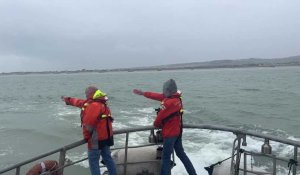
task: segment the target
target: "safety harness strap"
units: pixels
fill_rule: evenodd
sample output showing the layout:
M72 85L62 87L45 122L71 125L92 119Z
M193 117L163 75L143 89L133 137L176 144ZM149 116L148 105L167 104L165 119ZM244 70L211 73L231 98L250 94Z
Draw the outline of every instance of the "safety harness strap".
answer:
M180 110L173 113L168 116L162 120L162 123L163 125L171 119L176 116L180 116L180 121L181 125L180 129L180 133L179 137L181 137L183 129L183 118L182 120L183 113L183 109L181 108ZM179 99L182 107L183 107L182 101L180 97Z
M110 134L109 121L111 118L111 116L109 115L103 115L106 113L107 109L107 105L105 104L104 103L105 109L105 111L104 112L99 114L99 120L107 119L106 120L106 128L108 136L109 139L111 136Z
M179 111L177 111L173 113L168 116L162 120L162 124L165 124L166 123L171 119L176 116L181 115Z

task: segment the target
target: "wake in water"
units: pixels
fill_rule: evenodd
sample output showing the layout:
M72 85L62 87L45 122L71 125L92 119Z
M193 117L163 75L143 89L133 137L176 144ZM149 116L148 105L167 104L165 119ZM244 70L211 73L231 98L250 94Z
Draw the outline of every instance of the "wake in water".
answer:
M204 168L231 156L233 141L236 137L233 133L227 132L205 130L193 129L186 129L183 133L183 145L188 155L193 163L198 174L207 174L207 172ZM137 108L130 111L119 111L123 116L121 121L116 120L114 123L114 127L118 129L142 126L152 124L153 120L153 108ZM274 153L281 157L291 157L293 154L293 147L280 143L270 142ZM133 146L147 143L149 134L148 132L138 132L129 134L129 145ZM259 152L264 141L262 139L247 137L247 147L242 148L248 151ZM257 169L263 172L266 172L270 170L270 165L261 164L259 159L248 156L247 159L247 166ZM180 160L176 156L175 159L176 166L172 169L172 173L178 175L186 175L184 167ZM73 153L67 156L70 160L77 160L86 157L86 152L82 153ZM116 135L115 137L116 147L124 146L125 141L125 137L121 135ZM286 175L288 171L287 165L281 164L277 170L279 175ZM79 164L87 169L88 166L88 162L86 161ZM297 140L296 138L290 137L290 139Z

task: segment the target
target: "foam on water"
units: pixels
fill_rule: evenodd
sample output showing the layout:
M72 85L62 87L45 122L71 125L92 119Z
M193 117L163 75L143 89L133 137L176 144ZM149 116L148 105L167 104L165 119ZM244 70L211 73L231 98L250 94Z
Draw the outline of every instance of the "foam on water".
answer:
M231 156L232 146L233 141L235 137L230 133L226 133L218 132L212 131L214 132L200 132L203 134L207 134L203 140L206 142L195 142L191 140L187 141L186 137L183 137L183 143L187 153L193 163L198 174L207 174L206 170L204 170L204 167L209 166ZM292 146L287 146L283 144L277 142L273 143L271 142L272 149L276 153L278 157L291 157L294 149ZM247 142L248 146L242 148L248 151L259 152L263 143L263 141L256 138L247 137ZM255 159L252 161L250 156L247 157L247 166L251 168L251 161L253 168L262 172L266 172L271 168L265 165L261 165L257 166L255 163ZM182 175L187 174L181 161L177 157L176 162L177 165L173 168L172 173L178 175ZM276 174L284 175L287 173L287 166L281 166L276 170L281 172ZM241 160L241 165L243 165L243 160ZM210 140L206 140L207 138L211 138Z
M80 160L86 158L87 158L87 153L85 150L83 153L73 152L66 155L67 160L75 161ZM88 160L84 160L86 161L79 162L79 163L75 165L79 165L86 168L89 168L89 165Z
M288 139L300 142L300 138L297 138L293 136L288 136L287 139Z
M57 112L56 117L58 117L62 120L65 120L67 118L75 116L73 115L79 116L80 112L80 110L76 108L68 106L58 106L57 108Z
M133 108L124 110L122 109L118 112L121 114L127 114L129 115L140 114L138 115L143 114L149 114L154 113L155 109L150 107L146 107L148 108Z
M56 110L55 108L56 113L54 113L52 118L54 118L58 122L62 122L74 129L76 128L80 128L81 124L80 118L79 116L80 112L79 108L75 108L70 106L67 106L63 104L57 105L56 103Z
M12 147L8 146L7 148L1 149L0 150L0 157L2 157L8 155L13 155L14 152Z
M151 114L155 111L154 108L140 108L142 109L138 109L136 110L142 114Z
M123 123L119 121L114 121L113 123L113 127L114 129L121 128L128 128L128 126Z
M151 125L153 122L153 118L147 117L130 117L133 118L129 121L127 122L130 124L138 126L142 126Z
M134 108L130 110L127 110L113 111L113 114L116 113L116 119L117 119L114 123L114 128L116 129L120 129L125 127L126 128L134 126L145 126L153 123L155 114L153 108ZM119 124L115 125L116 122L117 124L120 120L124 123L121 125Z
M137 114L139 113L135 113L132 111L121 110L120 113L121 114L127 114L128 115Z

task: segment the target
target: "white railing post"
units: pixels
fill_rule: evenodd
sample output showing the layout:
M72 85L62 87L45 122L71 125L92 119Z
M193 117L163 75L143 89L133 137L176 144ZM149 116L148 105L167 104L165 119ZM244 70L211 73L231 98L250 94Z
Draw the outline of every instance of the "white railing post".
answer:
M16 170L16 175L20 175L20 167L17 167Z
M127 173L127 161L128 147L129 133L130 132L126 132L126 136L125 149L124 164L124 175L128 174Z
M66 151L64 147L63 150L62 148L60 152L59 163L59 167L63 167L65 163L65 161ZM58 173L59 175L63 175L64 168L60 168L62 169L59 169Z
M297 162L298 149L297 146L294 146L294 160ZM297 171L297 167L295 164L293 167L293 175L296 175Z

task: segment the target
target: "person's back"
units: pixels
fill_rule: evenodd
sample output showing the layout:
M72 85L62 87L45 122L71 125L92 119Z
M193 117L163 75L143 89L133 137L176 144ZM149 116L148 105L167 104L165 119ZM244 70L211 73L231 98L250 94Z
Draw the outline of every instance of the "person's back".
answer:
M148 98L157 100L161 102L160 110L154 122L154 126L158 128L162 128L162 131L163 137L167 137L178 136L180 135L181 127L181 117L180 110L182 109L182 105L180 97L181 97L181 94L176 92L172 96L168 97L165 97L162 93L163 98L155 98L157 97L157 93L151 92L144 92L144 96Z
M106 94L102 92L94 86L89 86L85 92L87 99L81 99L69 97L61 97L67 103L65 104L75 106L81 109L81 119L83 135L84 139L88 142L88 157L90 169L92 175L100 175L99 158L100 160L100 154L108 170L110 175L116 175L116 169L115 164L111 156L110 149L109 147L113 145L113 134L112 123L113 119L109 108L107 104L107 98Z
M138 95L142 95L148 98L155 100L161 101L161 106L159 112L158 110L157 116L154 122L154 126L158 128L162 128L163 136L163 151L162 160L161 175L169 175L171 172L171 155L174 149L176 154L182 162L184 164L185 168L190 175L196 175L196 172L190 160L184 151L182 144L182 113L183 107L181 97L181 92L177 91L177 86L174 80L170 79L164 83L163 88L163 93L148 92L144 92L134 88L133 92Z

